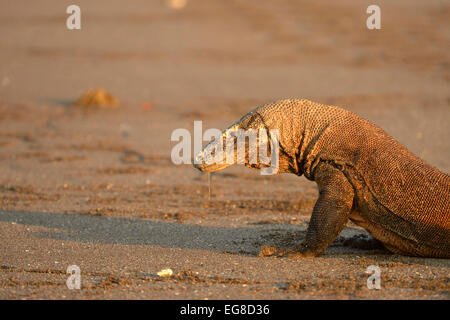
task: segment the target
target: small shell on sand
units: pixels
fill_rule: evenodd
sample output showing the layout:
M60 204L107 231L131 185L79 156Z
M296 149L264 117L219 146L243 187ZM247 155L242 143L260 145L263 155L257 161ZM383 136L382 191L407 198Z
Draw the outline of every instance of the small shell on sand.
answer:
M97 89L92 89L85 92L80 98L75 101L74 105L86 107L91 107L91 106L104 108L109 107L115 108L120 106L120 100L114 96L110 93L106 91L102 88L95 88Z
M164 269L157 273L158 276L161 277L168 277L173 275L173 271L169 268L170 269Z

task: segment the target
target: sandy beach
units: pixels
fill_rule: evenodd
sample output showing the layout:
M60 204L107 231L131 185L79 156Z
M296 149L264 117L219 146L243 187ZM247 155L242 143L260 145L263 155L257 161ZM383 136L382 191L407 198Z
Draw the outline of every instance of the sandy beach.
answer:
M295 246L303 239L318 192L315 182L292 175L265 176L238 165L212 175L211 198L208 197L208 177L189 165L174 165L171 159L171 133L179 127L193 132L194 122L201 120L204 128L224 129L256 106L284 98L302 98L345 108L378 125L418 156L447 174L450 170L450 41L450 5L443 1L376 1L381 9L381 30L368 30L366 25L368 1L333 1L191 0L181 9L170 8L165 1L76 1L81 9L81 30L68 30L66 25L68 1L0 1L0 299L450 299L450 260L399 256L382 249L358 249L347 245L345 239L368 232L350 222L332 245L319 257L296 260L257 256L262 245ZM73 104L87 89L103 88L121 100L118 108L81 107ZM381 290L368 290L366 269L373 264L381 269ZM67 266L78 265L81 271L81 290L67 288ZM172 277L158 277L157 272L169 268L174 271Z

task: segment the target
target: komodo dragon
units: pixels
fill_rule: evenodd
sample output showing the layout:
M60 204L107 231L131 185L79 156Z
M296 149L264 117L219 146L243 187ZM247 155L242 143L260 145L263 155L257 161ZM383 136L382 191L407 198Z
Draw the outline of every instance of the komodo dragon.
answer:
M450 258L450 176L418 158L380 128L350 112L335 106L328 106L305 100L283 100L256 108L244 116L240 120L223 132L224 140L228 130L244 129L243 130L264 128L268 131L272 129L279 129L279 173L292 173L316 182L319 189L319 196L312 213L305 240L293 250L275 250L274 255L282 256L286 255L293 258L317 256L324 252L340 233L349 219L366 230L389 250L394 253L411 256ZM200 171L209 172L221 170L234 163L205 163L205 150L211 150L221 137L209 143L195 158L202 163L194 164ZM260 163L250 165L247 153L245 166L260 169L267 166ZM249 148L247 142L246 153Z

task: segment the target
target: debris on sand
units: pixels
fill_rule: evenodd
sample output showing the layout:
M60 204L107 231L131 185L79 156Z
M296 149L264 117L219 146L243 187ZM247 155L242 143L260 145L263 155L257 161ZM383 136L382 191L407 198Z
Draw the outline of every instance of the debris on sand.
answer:
M258 255L258 257L266 257L275 255L279 250L278 248L270 246L262 246L260 251Z
M146 111L151 111L152 107L152 104L149 102L143 102L142 105L142 109Z
M161 277L169 277L173 275L173 273L172 269L168 268L170 269L164 269L157 273L158 276Z
M103 108L110 107L115 108L120 106L120 100L114 96L110 93L106 91L102 88L95 88L97 89L92 89L85 92L80 98L75 101L74 105L85 107L99 107Z

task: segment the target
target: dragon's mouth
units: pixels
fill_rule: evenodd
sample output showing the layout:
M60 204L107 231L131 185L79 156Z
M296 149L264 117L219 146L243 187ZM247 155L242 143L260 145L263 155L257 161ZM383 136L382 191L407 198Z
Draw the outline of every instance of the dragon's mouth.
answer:
M235 150L235 144L236 138L228 139L226 138L231 134L239 128L237 126L233 126L222 132L221 136L212 141L208 144L195 156L194 167L203 172L214 172L222 170L236 163L236 159L234 154ZM233 150L233 153L227 154L228 150ZM227 161L231 156L232 161ZM218 153L216 157L216 152Z

